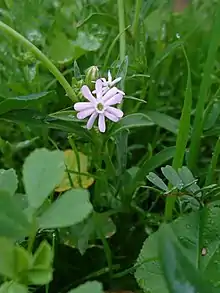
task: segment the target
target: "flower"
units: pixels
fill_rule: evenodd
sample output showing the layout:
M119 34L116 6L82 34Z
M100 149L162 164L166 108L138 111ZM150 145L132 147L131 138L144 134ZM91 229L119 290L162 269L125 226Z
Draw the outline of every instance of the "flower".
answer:
M80 120L90 116L86 125L87 129L91 129L97 117L98 119L98 127L101 132L105 132L106 128L105 117L114 122L118 122L123 116L123 112L119 109L112 107L112 105L120 104L123 98L123 94L118 92L118 89L115 87L113 87L104 94L103 93L103 83L101 79L98 79L95 84L96 94L96 99L92 94L88 86L84 85L82 86L81 91L83 95L89 102L78 102L74 104L74 108L77 112L78 110L77 117Z
M119 77L114 80L112 80L112 76L110 70L108 72L108 80L104 79L106 78L101 78L101 79L103 85L103 89L102 87L103 94L104 94L117 83L123 78ZM120 94L125 95L125 93L123 91L119 90L118 89L118 93L122 93ZM91 93L96 93L96 90L95 90Z

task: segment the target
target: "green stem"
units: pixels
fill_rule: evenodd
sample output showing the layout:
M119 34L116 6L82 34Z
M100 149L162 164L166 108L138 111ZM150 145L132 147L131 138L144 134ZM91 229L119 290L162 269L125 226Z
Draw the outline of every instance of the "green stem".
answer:
M219 38L220 16L220 6L219 4L216 14L214 24L212 28L212 33L207 57L206 62L204 66L204 74L201 82L199 96L197 104L193 127L191 143L189 153L188 161L188 165L191 170L195 170L200 152L200 146L201 138L203 130L204 112L205 103L207 99L208 93L212 82L212 78L211 74L215 63L215 59L216 55L219 45Z
M118 0L118 9L119 25L120 43L120 59L121 63L125 58L126 52L126 44L125 33L125 29L124 6L124 0Z
M135 37L137 32L140 16L140 12L142 5L142 1L144 0L136 0L135 14L132 27L132 33L134 39Z
M190 123L192 104L192 97L191 78L191 74L189 61L186 53L184 47L182 47L184 55L186 60L187 66L187 85L186 87L184 103L180 120L179 129L176 141L176 150L175 155L173 159L172 166L176 171L177 169L182 167L186 148L189 137L190 127ZM165 220L168 221L172 220L173 211L175 204L176 198L177 197L172 194L171 195L167 195L166 199L165 212ZM171 189L173 185L169 184L169 189Z
M35 215L33 215L32 224L30 234L28 240L28 247L27 249L29 253L32 253L33 246L34 244L35 238L37 231L38 228L37 225L35 217Z
M20 43L34 54L47 68L55 77L59 82L62 86L71 100L75 102L76 100L76 95L74 91L70 85L65 78L58 69L41 51L34 45L24 37L12 28L1 21L0 22L0 30L9 35Z
M218 161L218 159L220 155L220 137L219 137L216 143L216 144L212 158L208 172L207 176L206 177L206 181L205 185L207 186L213 183L213 178L214 174Z

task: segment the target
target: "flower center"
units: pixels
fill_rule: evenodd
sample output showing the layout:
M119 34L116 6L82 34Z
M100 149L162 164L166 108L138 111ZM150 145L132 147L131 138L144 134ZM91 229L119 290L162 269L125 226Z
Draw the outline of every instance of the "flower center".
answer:
M97 109L100 111L103 111L104 107L102 103L98 103L97 105Z

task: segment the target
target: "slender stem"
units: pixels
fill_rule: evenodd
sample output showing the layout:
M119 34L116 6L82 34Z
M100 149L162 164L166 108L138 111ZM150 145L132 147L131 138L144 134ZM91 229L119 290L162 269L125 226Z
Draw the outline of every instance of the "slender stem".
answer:
M190 126L191 111L192 105L191 73L189 61L186 53L184 47L182 47L184 55L186 60L187 66L187 83L186 87L184 103L180 120L179 129L176 141L176 150L175 155L173 159L172 166L176 171L177 169L182 167L184 159L185 152L189 138ZM173 210L175 205L176 197L177 196L171 195L167 195L165 209L165 220L168 221L172 220ZM170 188L171 190L172 186L169 182L169 190Z
M119 25L120 43L120 59L121 63L125 58L126 52L126 44L125 33L125 29L124 6L124 0L118 0L118 9Z
M134 39L135 37L137 32L140 16L140 12L142 5L142 1L144 0L136 0L135 14L132 27L132 33Z
M25 47L33 53L45 66L52 73L62 86L66 92L66 93L72 101L76 101L76 95L74 91L70 85L65 78L58 69L41 51L34 45L24 37L12 28L1 21L0 22L0 30L9 35L19 42Z
M206 177L206 181L205 185L207 186L213 183L213 178L214 174L218 161L218 159L220 155L220 137L219 137L216 143L216 144L212 158L208 172L207 176Z

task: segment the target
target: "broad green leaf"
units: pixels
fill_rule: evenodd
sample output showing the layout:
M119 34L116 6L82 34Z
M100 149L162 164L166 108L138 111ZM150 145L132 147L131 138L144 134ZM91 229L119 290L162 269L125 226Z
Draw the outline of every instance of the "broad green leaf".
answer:
M171 166L167 165L166 167L162 167L161 170L163 174L172 185L180 190L182 189L184 185L182 180L181 179L178 174Z
M179 293L194 292L205 293L209 292L212 293L216 293L220 291L213 287L211 283L207 282L201 272L198 271L196 267L192 265L188 259L184 254L181 249L177 240L172 230L169 225L165 225L160 228L159 235L159 252L161 265L165 278L170 293Z
M147 113L146 113L148 116L153 122L154 123L162 128L163 128L175 134L177 134L179 126L179 121L176 119L172 117L162 113L154 111L147 111Z
M25 286L12 281L10 282L6 282L1 285L0 289L0 293L27 293L29 292L27 287Z
M14 254L13 256L14 250L14 243L10 240L6 238L0 237L0 248L1 246L0 253L0 274L11 279L14 277ZM2 292L4 292L3 290Z
M67 121L62 121L62 120L43 115L42 114L42 113L30 110L14 110L16 111L11 111L0 116L0 120L7 121L7 122L24 123L29 125L29 127L38 127L42 129L43 127L47 129L55 129L70 133L74 133L83 138L87 140L91 140L91 135L89 131L81 126L79 122Z
M154 125L154 123L147 115L140 113L136 113L138 114L131 114L126 116L119 121L121 122L116 123L112 128L110 131L109 136L114 135L118 132L125 129L129 129L139 127L143 127L150 126Z
M0 192L0 236L5 236L17 240L24 237L28 235L30 227L30 225L24 213L21 208L17 203L14 197L13 197L9 194L4 192Z
M101 284L96 281L91 281L93 282L88 282L84 284L79 286L75 289L70 290L68 293L103 293L102 286Z
M10 169L6 170L0 169L0 190L8 193L12 196L13 196L17 188L17 186L18 182L16 173L14 169Z
M78 152L78 158L79 162L78 162L77 161L77 157L74 151L72 150L65 150L64 153L65 159L65 163L67 170L64 175L62 179L57 186L56 189L57 192L62 192L68 190L72 188L71 183L75 189L79 187L87 189L89 186L93 184L94 180L91 176L85 176L88 172L89 165L89 161L87 156L80 152Z
M21 96L10 98L5 99L4 101L0 103L0 115L1 115L7 112L18 109L26 109L40 104L38 103L42 101L40 100L47 99L50 95L51 97L51 92L43 92L41 93L33 94L26 96Z
M164 191L168 191L168 187L167 186L160 177L155 174L156 173L150 172L148 176L147 177L148 180L159 188Z
M200 211L194 212L179 218L170 224L170 227L178 240L181 248L188 262L190 262L192 266L202 272L206 280L211 282L216 288L220 288L219 280L220 260L220 226L219 222L220 214L220 207L210 206ZM158 235L158 231L149 237L145 242L138 258L137 264L140 264L136 271L135 276L139 284L144 291L144 292L159 293L168 293L159 261L158 257L158 246L159 242Z
M51 246L46 241L42 241L37 249L34 254L33 259L33 267L38 269L42 268L46 269L51 267L53 259L53 251Z
M43 268L37 269L39 268L33 268L28 271L27 274L28 283L31 285L43 285L47 284L51 282L53 277L53 271L52 267L50 268Z
M23 168L23 179L27 196L28 196L29 203L33 208L38 208L42 205L45 200L55 188L57 184L61 181L64 174L65 168L64 159L64 155L62 151L50 151L46 149L37 149L30 154L25 161Z
M73 189L68 191L61 196L43 213L39 219L39 224L41 228L58 228L71 226L80 222L83 220L92 212L93 208L89 200L89 193L85 190L77 189Z
M17 280L19 280L19 274L28 271L32 264L32 256L24 247L18 246L14 246L14 250L13 254L14 260L14 272Z

